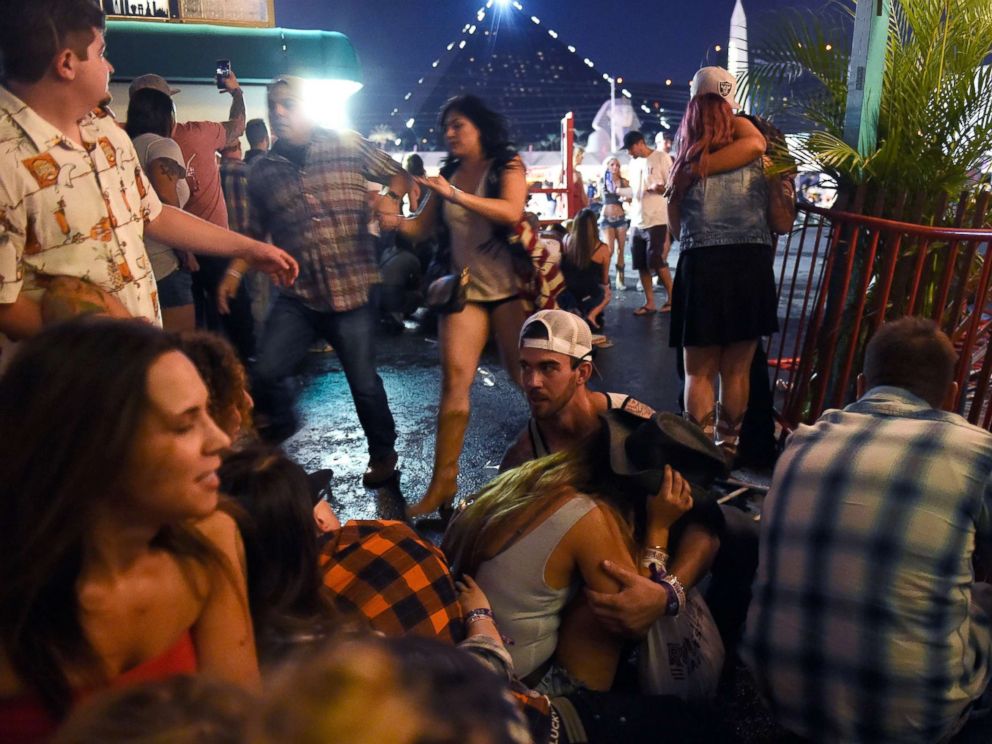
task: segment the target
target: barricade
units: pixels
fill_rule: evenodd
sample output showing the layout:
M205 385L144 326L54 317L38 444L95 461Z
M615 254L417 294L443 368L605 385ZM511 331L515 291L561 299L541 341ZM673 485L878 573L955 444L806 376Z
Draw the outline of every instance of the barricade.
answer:
M932 318L951 338L960 354L955 374L959 389L952 408L977 425L992 429L990 378L992 371L990 284L992 260L988 260L992 229L927 226L801 204L795 230L780 239L776 254L780 332L769 339L767 348L780 424L785 435L799 424L813 422L825 409L840 407L852 401L867 341L883 322L910 314ZM976 224L982 225L990 201L987 191L971 202ZM960 225L965 211L960 207L956 222Z

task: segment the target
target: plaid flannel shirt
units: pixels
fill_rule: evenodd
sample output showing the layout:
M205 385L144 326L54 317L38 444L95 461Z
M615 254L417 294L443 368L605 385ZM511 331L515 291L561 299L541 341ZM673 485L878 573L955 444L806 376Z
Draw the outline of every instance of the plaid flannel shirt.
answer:
M250 203L248 191L248 179L249 165L241 159L221 158L219 167L221 186L227 208L229 229L244 235L251 235L250 212Z
M324 582L341 608L358 612L369 620L372 628L389 636L413 634L434 638L455 644L463 639L462 613L447 562L439 549L421 538L407 525L398 521L368 520L348 521L323 550Z
M270 235L273 243L290 253L299 262L300 272L294 285L285 291L300 298L307 305L322 312L341 312L355 309L367 303L370 287L380 281L373 238L369 232L368 181L386 183L403 169L389 155L354 132L334 132L317 128L307 147L303 169L271 150L253 161L249 175L250 218L252 235L260 240Z
M990 540L992 485L992 435L954 414L936 410L904 389L879 386L843 410L826 411L813 426L802 426L792 435L778 463L763 510L758 571L746 630L745 657L780 723L815 742L937 742L955 731L989 682L992 645L988 617L975 601L989 586L975 583L972 564L976 541Z

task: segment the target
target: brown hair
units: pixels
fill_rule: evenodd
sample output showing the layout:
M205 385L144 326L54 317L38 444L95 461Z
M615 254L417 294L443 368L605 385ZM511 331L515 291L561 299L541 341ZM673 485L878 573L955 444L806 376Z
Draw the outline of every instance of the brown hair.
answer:
M916 317L905 317L884 324L869 341L865 352L864 373L867 388L884 385L902 388L925 400L935 408L940 408L953 379L957 356L950 340L932 320Z
M105 17L100 5L92 0L33 0L19 3L16 9L8 8L0 25L0 56L2 60L2 78L30 84L40 81L56 55L67 47L83 60L87 59L87 48L94 38L94 29L102 32L105 27Z
M76 586L84 565L84 547L97 505L106 504L126 492L126 467L135 446L135 436L148 405L147 380L149 368L164 354L178 349L173 337L142 321L88 316L60 323L24 343L0 380L0 437L5 451L0 463L0 593L0 646L18 679L39 697L52 716L62 719L73 702L66 668L88 671L92 684L104 683L103 665L83 631ZM200 565L230 565L200 533L182 522L164 526L153 542L157 548Z
M671 169L670 182L674 183L678 182L678 174L694 162L698 162L704 171L707 164L709 154L731 143L734 135L733 112L727 101L717 94L709 93L692 97L684 115L677 134L680 144L679 152Z
M251 427L251 406L247 397L248 381L245 369L232 345L224 338L215 333L197 330L184 332L179 335L179 348L191 359L209 391L208 412L221 429L230 435L235 413L240 414L242 430Z

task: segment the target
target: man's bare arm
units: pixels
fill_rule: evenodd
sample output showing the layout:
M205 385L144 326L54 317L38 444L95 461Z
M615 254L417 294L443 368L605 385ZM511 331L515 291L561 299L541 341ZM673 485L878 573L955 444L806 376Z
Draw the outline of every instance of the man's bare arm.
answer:
M227 144L233 144L244 133L246 125L246 110L243 92L232 69L225 79L225 92L229 92L232 96L232 102L229 114L229 120L222 123L227 133Z
M285 286L293 283L298 273L298 264L288 253L276 247L224 229L176 208L164 205L162 211L156 219L146 224L146 233L151 237L174 248L198 254L238 258L244 258L250 265L263 271Z
M732 143L714 152L709 155L705 172L701 172L697 175L706 176L736 170L754 161L765 153L767 143L764 137L756 127L748 120L739 116L734 118L734 139Z

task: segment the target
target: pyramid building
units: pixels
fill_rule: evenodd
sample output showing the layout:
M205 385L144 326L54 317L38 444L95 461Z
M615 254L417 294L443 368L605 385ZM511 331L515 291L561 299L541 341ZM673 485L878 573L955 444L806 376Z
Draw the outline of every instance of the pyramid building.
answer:
M597 69L595 63L539 18L527 14L520 2L486 2L429 66L412 90L388 114L387 128L397 133L398 145L406 149L444 149L443 140L437 124L438 113L447 98L466 93L476 94L507 118L513 139L521 148L556 149L560 146L561 118L570 111L575 115L576 142L584 145L593 128L602 129L604 104L610 102L611 76ZM670 128L673 134L689 97L687 85L663 80L641 83L616 80L615 89L617 106L637 115L635 123L646 135ZM608 117L604 137L610 139Z

